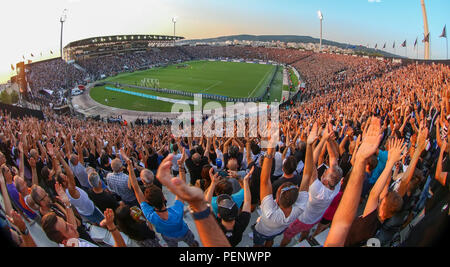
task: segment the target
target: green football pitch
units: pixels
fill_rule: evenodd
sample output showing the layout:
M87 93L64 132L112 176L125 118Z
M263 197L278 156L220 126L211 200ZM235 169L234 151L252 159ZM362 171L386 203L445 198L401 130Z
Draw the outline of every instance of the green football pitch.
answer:
M153 79L159 81L159 88L163 88L181 91L218 95L237 98L252 97L256 97L263 94L276 70L276 66L270 65L244 63L213 61L192 61L179 64L130 73L125 73L105 79L104 81L115 82L122 84L137 85L141 85L141 81ZM144 98L123 93L106 90L106 86L91 88L90 95L95 101L108 106L130 110L161 112L170 112L173 104L166 102ZM270 92L270 98L263 101L272 102L281 100L282 82L282 68L280 67L275 75L275 79ZM148 90L122 87L124 90L162 97L180 100L194 100L190 97L156 92ZM203 99L203 106L213 100ZM223 102L215 101L223 104Z

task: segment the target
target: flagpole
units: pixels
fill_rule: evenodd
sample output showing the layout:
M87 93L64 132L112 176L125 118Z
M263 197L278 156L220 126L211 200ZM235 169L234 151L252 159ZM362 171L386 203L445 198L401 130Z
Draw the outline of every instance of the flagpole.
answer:
M419 45L417 42L417 48L416 46L417 54L417 59L419 59Z

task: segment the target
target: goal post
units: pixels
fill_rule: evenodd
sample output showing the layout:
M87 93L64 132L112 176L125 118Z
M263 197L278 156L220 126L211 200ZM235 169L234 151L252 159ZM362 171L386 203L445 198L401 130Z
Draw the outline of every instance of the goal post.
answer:
M143 78L145 79L142 79L140 84L142 87L153 88L160 88L160 83L159 79L147 78Z

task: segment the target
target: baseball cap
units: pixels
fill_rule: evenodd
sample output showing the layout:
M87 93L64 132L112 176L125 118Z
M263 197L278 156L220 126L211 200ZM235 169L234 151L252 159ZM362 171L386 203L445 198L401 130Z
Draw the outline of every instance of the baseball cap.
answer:
M229 195L224 194L217 197L218 214L219 214L221 219L225 221L231 221L235 220L238 215L238 208L236 204L233 200Z

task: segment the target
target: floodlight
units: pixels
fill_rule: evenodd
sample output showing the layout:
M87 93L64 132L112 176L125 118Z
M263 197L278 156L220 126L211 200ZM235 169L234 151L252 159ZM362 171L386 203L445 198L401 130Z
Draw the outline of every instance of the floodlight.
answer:
M318 18L321 20L323 20L323 15L321 11L320 10L316 13L318 14Z

